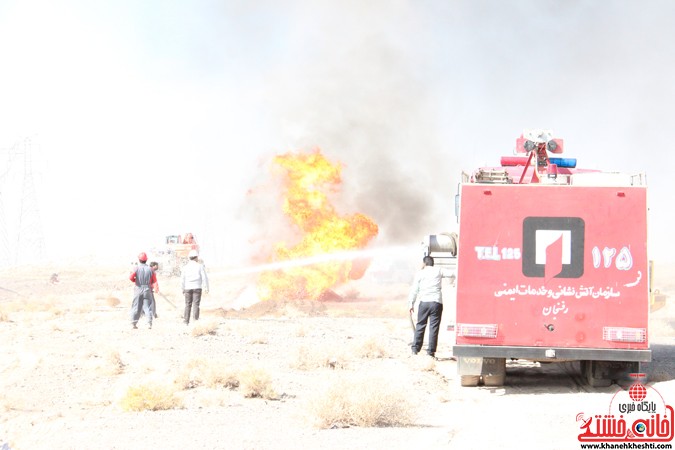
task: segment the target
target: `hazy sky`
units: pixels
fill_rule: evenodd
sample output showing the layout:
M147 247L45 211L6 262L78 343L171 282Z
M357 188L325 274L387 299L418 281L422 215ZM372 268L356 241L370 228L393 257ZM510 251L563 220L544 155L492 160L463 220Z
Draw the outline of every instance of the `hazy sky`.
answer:
M346 213L363 212L381 225L377 245L419 243L424 235L454 228L453 199L460 173L481 164L498 164L499 157L510 154L523 128L548 128L565 140L566 156L577 158L579 167L646 173L650 184L650 258L675 262L671 232L675 219L672 209L674 153L669 144L675 117L675 1L528 1L376 0L294 1L4 0L0 2L0 201L6 249L16 246L18 207L24 206L23 220L40 219L47 257L94 255L100 259L129 258L171 233L195 232L212 261L244 260L252 238L265 233L274 216L273 201L246 194L269 181L268 163L272 154L320 147L328 158L344 164L343 207ZM37 204L19 200L24 175L22 160L8 156L29 145Z

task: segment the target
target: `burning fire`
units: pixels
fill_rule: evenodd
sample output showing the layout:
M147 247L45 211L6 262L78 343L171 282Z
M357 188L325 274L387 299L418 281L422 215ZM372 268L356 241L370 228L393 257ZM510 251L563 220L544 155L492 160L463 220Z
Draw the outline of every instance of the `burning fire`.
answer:
M330 162L317 150L308 154L288 153L274 157L274 166L280 168L284 179L283 211L300 233L301 239L294 245L290 246L284 241L275 245L273 261L290 261L315 256L364 248L378 233L378 226L368 217L359 213L343 216L338 215L328 198L327 192L336 191L341 182L341 166ZM298 267L291 267L281 270L261 274L258 283L258 296L262 301L273 298L296 299L317 299L331 288L350 279L360 278L365 270L352 260L336 260Z

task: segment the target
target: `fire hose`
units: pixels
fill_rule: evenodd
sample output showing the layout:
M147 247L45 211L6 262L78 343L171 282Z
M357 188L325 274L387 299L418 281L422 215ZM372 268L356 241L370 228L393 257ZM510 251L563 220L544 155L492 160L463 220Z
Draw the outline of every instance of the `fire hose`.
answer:
M23 294L20 293L13 290L2 287L0 287L0 290L12 293L23 297Z
M158 294L168 303L172 306L175 308L173 309L178 309L178 307L173 303L162 293L158 293L160 292L156 293Z

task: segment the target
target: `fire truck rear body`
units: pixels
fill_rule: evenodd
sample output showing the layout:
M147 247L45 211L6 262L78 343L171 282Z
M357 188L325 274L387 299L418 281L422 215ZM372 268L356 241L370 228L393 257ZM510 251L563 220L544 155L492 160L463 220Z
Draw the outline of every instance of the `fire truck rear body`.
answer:
M453 352L459 359L459 372L474 384L480 378L496 374L496 385L503 382L505 359L516 358L542 361L583 360L582 368L592 384L606 384L621 376L617 372L638 371L638 362L651 360L648 339L649 286L647 247L647 198L645 176L579 170L570 159L561 167L546 156L545 161L536 163L534 158L502 159L502 167L478 169L472 176L465 175L458 192L459 237L457 254L456 341Z

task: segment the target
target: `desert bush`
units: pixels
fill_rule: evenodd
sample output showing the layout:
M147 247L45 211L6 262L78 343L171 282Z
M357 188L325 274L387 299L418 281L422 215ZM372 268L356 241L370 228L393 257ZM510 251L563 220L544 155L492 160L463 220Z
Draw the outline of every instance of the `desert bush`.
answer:
M360 297L360 293L357 289L351 288L347 290L342 294L342 298L349 300L355 300L359 298Z
M106 304L110 307L116 307L120 304L120 300L118 298L114 297L107 297L105 301Z
M269 342L267 337L263 336L259 336L255 337L250 340L250 344L268 344Z
M8 322L9 320L9 314L6 312L2 310L0 310L0 322Z
M211 388L221 386L230 389L235 389L240 386L239 375L236 371L230 369L221 363L220 365L211 366L205 377L204 384Z
M205 374L208 370L208 363L203 359L199 358L190 360L181 370L174 380L175 384L182 390L196 388L204 383Z
M207 322L205 323L200 323L192 329L191 334L194 337L198 337L208 335L214 335L217 333L218 323L216 322Z
M6 302L2 302L2 311L6 314L7 314L19 311L22 309L19 303L14 301L10 301Z
M411 359L415 369L418 370L428 372L432 372L436 371L436 361L434 358L424 355L419 355Z
M309 370L318 367L316 363L313 359L313 355L310 355L309 351L306 347L302 346L297 348L294 358L290 365L293 368L300 370Z
M343 354L337 352L333 349L329 350L325 349L317 349L310 351L304 346L302 346L297 349L294 361L291 362L291 367L300 370L310 370L320 368L330 368L335 369L344 368L346 365L346 359Z
M53 298L42 298L40 299L30 298L16 305L18 311L29 313L47 313L53 317L58 317L64 314L65 311L63 305L59 305Z
M88 303L82 303L80 304L75 304L71 306L66 311L71 312L77 314L83 314L92 312L92 305Z
M153 411L175 409L182 407L182 401L176 394L175 387L171 386L144 384L142 385L130 386L121 400L120 405L124 411L142 411L146 410Z
M374 338L370 338L357 347L357 351L358 355L364 358L386 358L387 354L383 346Z
M309 411L316 425L322 428L341 426L380 427L399 426L411 424L414 417L414 405L405 395L405 388L390 380L374 379L349 379L342 377L333 380L325 388L323 392L312 398L309 404Z
M112 375L118 375L122 373L126 365L124 364L118 351L113 350L106 355L104 359L104 363L101 368L102 372Z
M239 380L240 384L239 387L242 394L247 398L255 398L276 399L277 395L272 386L271 376L264 370L260 368L249 368L244 370L240 373Z
M185 365L176 377L174 381L177 387L182 390L195 388L201 386L206 386L212 388L220 386L231 389L239 388L239 377L237 373L221 363L210 362L200 358L191 360Z

